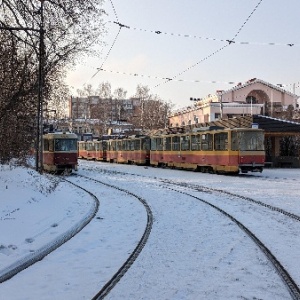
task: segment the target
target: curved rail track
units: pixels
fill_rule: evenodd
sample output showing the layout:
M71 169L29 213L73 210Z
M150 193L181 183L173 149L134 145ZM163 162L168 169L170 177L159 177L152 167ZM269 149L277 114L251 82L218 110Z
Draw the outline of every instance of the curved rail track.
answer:
M192 195L185 191L179 190L175 188L165 186L161 186L163 187L185 195L193 198L215 209L231 220L247 234L261 250L272 264L286 286L293 300L294 299L300 299L300 290L298 286L291 276L281 263L277 259L262 241L260 241L258 237L245 226L235 218L231 215L219 207L207 201L196 196ZM237 198L254 203L258 205L266 208L280 213L284 215L297 221L300 221L300 216L290 213L280 208L266 204L260 201L247 197L232 193L227 191L190 184L164 179L160 179L156 177L154 178L160 182L183 187L191 189L202 192L206 192L210 193L214 192ZM113 174L129 175L138 176L149 177L147 176L139 175L122 172L110 171L104 170L107 172ZM103 299L101 298L93 298L96 299Z
M33 253L17 261L0 271L0 283L4 282L37 262L41 260L46 256L61 246L68 241L82 230L95 216L98 211L100 203L97 197L89 191L78 185L73 183L66 179L62 179L65 181L81 189L91 196L94 200L93 205L88 213L78 222L65 232Z
M161 181L168 184L180 186L185 187L196 190L196 191L205 192L213 192L227 195L235 198L244 200L258 205L277 212L297 221L300 221L300 216L289 212L285 210L275 206L270 205L258 200L252 199L252 198L240 195L234 193L219 189L204 187L206 186L202 186L180 182L177 182L170 180L159 179Z
M149 206L145 200L137 195L127 190L121 188L90 177L78 174L75 176L84 178L104 185L114 189L118 190L134 197L140 201L146 209L147 217L147 223L143 234L137 245L133 251L125 262L113 276L102 288L92 299L94 300L103 299L114 287L125 274L137 258L141 252L145 245L147 241L151 231L153 223L153 215L151 210Z
M234 217L217 206L212 204L209 202L200 198L183 191L180 191L176 189L168 187L164 187L174 191L186 195L202 202L206 204L215 209L227 217L231 220L247 234L261 250L272 264L281 278L284 283L287 287L292 298L292 299L299 300L300 298L300 290L298 286L285 268L281 264L263 242L259 240L259 238L245 226Z
M284 215L290 218L300 222L300 216L289 212L281 208L267 204L261 201L245 196L244 196L230 192L225 190L213 188L208 187L195 184L193 184L166 179L155 177L156 180L167 184L185 187L188 188L193 189L200 192L206 192L208 193L213 192L223 194L229 196L246 201L253 203ZM153 178L153 177L135 174L117 171L109 171L105 169L100 170L106 173L113 174L128 175L149 178Z

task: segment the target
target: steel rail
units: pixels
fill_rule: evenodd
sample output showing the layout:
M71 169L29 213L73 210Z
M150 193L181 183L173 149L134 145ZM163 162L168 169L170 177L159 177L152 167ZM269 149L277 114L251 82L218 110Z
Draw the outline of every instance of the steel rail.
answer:
M300 300L300 290L298 286L291 276L281 263L277 259L262 241L252 232L244 225L230 214L225 211L217 206L207 201L196 196L190 194L186 192L169 187L164 186L164 188L189 196L215 209L230 219L248 235L261 250L272 264L286 286L293 300Z
M147 223L143 234L137 245L126 261L124 263L112 277L91 300L98 300L102 299L109 294L109 293L116 285L125 274L137 258L143 249L150 235L152 229L153 221L153 215L150 207L147 203L146 200L131 192L125 189L123 189L114 185L106 183L102 181L83 175L76 174L76 176L84 178L101 184L120 191L125 193L134 197L142 203L146 210L147 216Z

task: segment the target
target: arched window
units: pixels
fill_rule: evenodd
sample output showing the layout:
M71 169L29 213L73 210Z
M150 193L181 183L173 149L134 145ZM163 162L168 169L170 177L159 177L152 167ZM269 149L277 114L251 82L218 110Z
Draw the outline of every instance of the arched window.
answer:
M253 96L247 96L246 99L246 103L251 104L256 104L257 103L257 99Z

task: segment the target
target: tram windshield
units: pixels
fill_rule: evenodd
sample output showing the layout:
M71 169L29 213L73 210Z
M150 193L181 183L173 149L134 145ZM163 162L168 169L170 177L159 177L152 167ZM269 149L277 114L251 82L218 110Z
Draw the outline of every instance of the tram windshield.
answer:
M264 133L261 131L245 131L241 132L232 132L232 150L251 151L263 151L264 149Z
M55 139L55 151L76 151L77 149L77 139Z

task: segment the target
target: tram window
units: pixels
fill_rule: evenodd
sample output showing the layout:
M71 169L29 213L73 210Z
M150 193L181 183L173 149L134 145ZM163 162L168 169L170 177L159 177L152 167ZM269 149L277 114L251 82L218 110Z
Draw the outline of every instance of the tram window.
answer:
M190 136L181 136L181 149L182 151L186 151L190 150Z
M55 139L55 151L73 151L77 150L77 140L73 139Z
M122 140L118 142L119 144L119 149L117 150L121 150L124 151L122 150L126 151L128 146L128 141L126 140Z
M141 142L141 149L144 150L149 150L150 148L150 139L148 138L146 139L142 139Z
M202 134L201 141L201 149L204 150L213 150L212 144L213 139L213 135L211 134Z
M116 150L118 151L122 150L122 141L117 141L116 146Z
M141 144L139 139L138 139L134 141L134 150L140 150Z
M152 140L151 138L151 150L154 151L157 149L156 144L157 146L156 139L157 138L153 138Z
M175 151L180 151L180 137L178 136L173 136L172 141L172 150Z
M93 142L89 142L85 145L87 145L86 149L89 151L93 151L94 149L94 143Z
M157 149L157 150L161 150L159 151L163 150L163 138L158 138L156 141L157 145L156 143Z
M43 147L44 151L49 151L49 140L48 139L44 139L43 142Z
M231 135L231 150L236 151L237 151L239 147L238 144L238 133L236 132L232 132Z
M49 151L53 152L54 150L54 140L49 140Z
M240 150L247 151L259 151L264 150L264 136L262 132L261 131L255 132L257 131L244 131L246 132L241 132L240 137Z
M166 137L165 140L164 144L165 148L163 148L167 151L171 151L171 137Z
M191 138L191 150L193 151L197 151L201 150L201 144L200 135L192 135Z
M122 140L118 142L119 144L118 148L119 147L118 151L119 150L126 150L126 145L127 141L126 140Z
M228 150L228 133L224 133L225 132L221 133L216 133L214 136L214 149L217 150Z
M86 150L86 143L84 142L80 142L79 145L79 149L82 150Z

